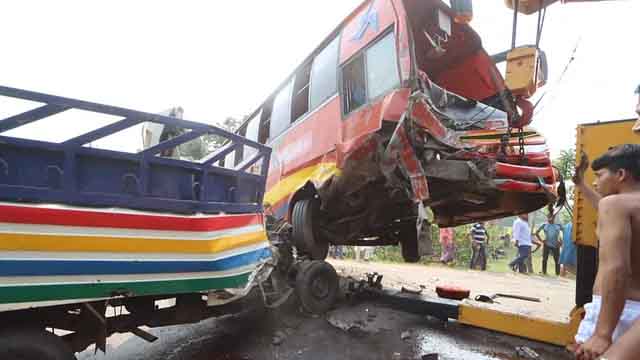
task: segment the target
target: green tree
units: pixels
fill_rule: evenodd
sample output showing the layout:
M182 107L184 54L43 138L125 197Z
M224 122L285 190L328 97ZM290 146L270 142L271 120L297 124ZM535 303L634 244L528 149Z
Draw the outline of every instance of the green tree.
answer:
M574 201L574 186L571 180L573 176L576 164L575 160L576 156L575 149L571 147L570 149L562 150L557 158L554 159L552 163L559 170L560 175L564 178L567 197L567 206L560 212L558 221L564 224L571 221L571 211Z
M234 117L228 116L220 123L216 125L221 128L230 132L235 132L242 124L246 118L246 116L240 119ZM204 137L205 144L206 142L208 152L212 152L217 149L223 146L228 140L224 137L216 135L208 135Z
M553 164L558 170L565 181L571 179L576 164L574 159L576 158L575 149L571 148L571 149L561 151L558 157L553 160Z

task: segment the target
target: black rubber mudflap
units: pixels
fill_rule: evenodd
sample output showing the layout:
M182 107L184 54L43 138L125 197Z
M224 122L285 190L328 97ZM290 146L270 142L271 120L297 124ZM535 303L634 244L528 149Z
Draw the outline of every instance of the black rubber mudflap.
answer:
M576 306L581 307L592 301L593 292L593 288L596 276L598 265L598 249L590 246L578 245L577 248L577 265L576 288L576 297L575 295Z

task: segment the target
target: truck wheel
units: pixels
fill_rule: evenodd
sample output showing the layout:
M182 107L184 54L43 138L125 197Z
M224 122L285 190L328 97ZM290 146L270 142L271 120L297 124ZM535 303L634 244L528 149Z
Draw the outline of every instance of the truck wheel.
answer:
M328 263L324 261L310 261L302 264L296 277L296 291L303 307L307 311L313 314L322 314L329 310L334 303L336 299L338 291L338 277L334 268Z
M292 214L292 225L293 229L292 236L294 244L301 252L309 255L312 260L322 260L326 259L328 253L329 243L318 235L315 226L316 226L314 217L318 214L319 210L317 202L312 199L305 199L295 203Z
M59 337L43 329L17 329L0 333L0 359L15 360L76 360L74 353L66 343Z

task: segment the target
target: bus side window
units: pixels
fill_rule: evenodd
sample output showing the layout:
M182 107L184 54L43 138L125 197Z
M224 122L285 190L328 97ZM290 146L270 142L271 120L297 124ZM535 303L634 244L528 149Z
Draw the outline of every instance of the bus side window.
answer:
M244 146L241 146L236 149L234 162L229 163L234 165L232 166L236 166L239 164L243 161L245 148ZM245 137L247 130L247 126L242 127L237 133L239 135L243 137Z
M261 119L262 111L259 111L248 123L246 127L246 138L253 141L257 142L259 135L260 127L259 127ZM246 160L258 151L254 147L245 146L244 149L244 156Z
M271 117L273 105L273 98L269 98L263 105L261 117L260 129L258 138L258 142L263 143L261 144L266 144L269 138L270 132L270 127Z
M292 110L292 122L294 122L308 112L309 108L309 87L311 68L311 63L306 64L296 73L293 91Z
M280 91L274 98L270 124L270 138L272 139L276 137L286 130L291 122L291 102L293 83L293 79L291 79Z
M350 62L343 66L342 71L343 110L346 115L368 102L384 94L399 85L400 81L399 77L394 33L390 32L367 49L353 58Z
M400 82L397 61L397 55L394 34L395 33L391 32L378 41L366 51L366 62L367 80L369 100L375 99L389 90L398 86Z
M310 110L314 110L330 97L334 95L337 91L337 73L338 65L339 37L336 37L317 55L313 61L311 72L310 101Z
M343 90L342 88L344 100L343 104L344 108L343 110L345 114L349 113L365 104L367 99L366 89L365 72L364 56L361 54L352 60L342 68Z

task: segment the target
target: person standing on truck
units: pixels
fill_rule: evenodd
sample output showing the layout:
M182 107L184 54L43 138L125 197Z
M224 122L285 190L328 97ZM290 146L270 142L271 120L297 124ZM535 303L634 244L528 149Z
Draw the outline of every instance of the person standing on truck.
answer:
M484 222L478 222L473 225L469 234L472 251L472 254L470 262L470 269L475 269L479 265L481 270L484 271L486 270L487 261L486 254L486 247L488 240L488 233L485 227Z
M584 173L589 162L584 153L574 177L574 182L588 201L592 203L598 212L597 234L599 241L599 266L593 291L593 301L585 306L586 313L575 336L576 344L574 351L578 359L596 359L600 356L629 329L634 321L640 317L640 144L625 144L612 148L594 161L591 166L596 175L593 189L584 184Z
M513 271L518 271L521 273L525 273L527 269L526 262L531 253L532 242L531 229L528 222L528 214L520 214L513 224L512 231L512 235L518 247L518 256L509 265Z
M559 260L560 254L560 249L562 245L562 225L555 223L555 216L551 211L547 218L547 223L542 224L535 233L535 236L543 245L542 274L547 275L547 267L549 255L552 255L554 260L556 276L560 275L560 264ZM540 234L542 230L545 236L544 240L541 239Z

